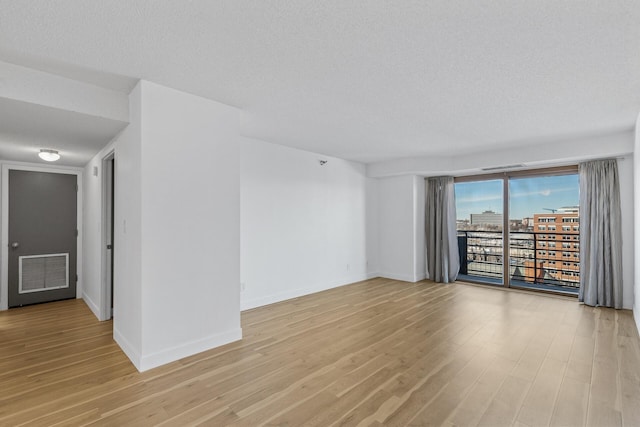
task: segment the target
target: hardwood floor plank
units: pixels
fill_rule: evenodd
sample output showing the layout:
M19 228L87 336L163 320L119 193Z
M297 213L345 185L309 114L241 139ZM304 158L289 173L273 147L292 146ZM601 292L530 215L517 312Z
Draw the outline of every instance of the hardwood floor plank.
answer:
M521 378L513 376L508 376L492 400L478 423L479 426L498 426L513 425L520 408L531 385L531 382Z
M443 425L448 418L449 418L484 372L496 361L496 357L490 351L481 351L474 356L466 366L453 376L449 382L433 400L422 408L420 412L409 422L409 425Z
M476 426L506 379L510 372L514 369L516 362L498 355L493 361L485 372L474 385L466 396L460 403L452 415L449 419L452 425L463 427L464 426Z
M393 425L407 425L420 411L424 406L430 402L440 394L453 375L465 367L479 350L478 347L469 345L467 348L459 347L445 360L441 361L437 368L433 370L411 390L402 397L403 402L390 417L384 422Z
M585 424L587 413L589 390L589 384L570 378L565 375L563 382L558 393L551 422L552 426L569 426L574 425L581 426Z
M533 426L549 424L552 416L554 407L566 368L566 363L552 358L546 358L536 376L523 403L516 420L524 424Z

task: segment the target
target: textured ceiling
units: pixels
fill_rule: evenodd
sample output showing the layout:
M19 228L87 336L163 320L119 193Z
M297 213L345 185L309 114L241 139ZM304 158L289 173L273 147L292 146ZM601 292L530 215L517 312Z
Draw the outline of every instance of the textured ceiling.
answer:
M260 0L198 1L104 0L98 1L0 0L0 59L56 73L87 82L126 91L137 77L243 108L246 114L243 132L248 136L330 155L367 162L417 155L445 154L553 140L580 135L600 134L631 128L640 109L640 1L626 1L424 1L318 1L268 1Z

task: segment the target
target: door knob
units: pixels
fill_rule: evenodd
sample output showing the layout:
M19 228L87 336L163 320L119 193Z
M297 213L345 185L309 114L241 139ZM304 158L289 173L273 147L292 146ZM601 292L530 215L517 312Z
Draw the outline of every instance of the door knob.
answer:
M19 243L17 242L13 242L11 245L12 248L15 249L19 247Z

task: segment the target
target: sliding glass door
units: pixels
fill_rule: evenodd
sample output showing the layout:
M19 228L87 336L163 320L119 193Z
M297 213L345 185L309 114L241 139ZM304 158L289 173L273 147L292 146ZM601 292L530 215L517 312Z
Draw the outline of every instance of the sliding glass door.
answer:
M517 273L512 274L510 286L564 292L577 293L579 286L579 182L577 174L564 175L524 177L513 177L508 179L509 191L509 231L511 246L510 252L512 265L517 266Z
M576 168L558 168L537 171L513 172L487 176L458 178L455 184L458 239L461 269L459 279L505 286L565 293L577 293L579 286L579 182Z

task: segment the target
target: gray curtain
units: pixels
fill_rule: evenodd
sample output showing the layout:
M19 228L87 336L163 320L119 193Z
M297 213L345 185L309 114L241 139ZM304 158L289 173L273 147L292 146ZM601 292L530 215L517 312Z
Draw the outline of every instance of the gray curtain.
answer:
M454 181L452 177L435 177L427 179L426 186L426 203L425 210L426 222L425 226L426 238L426 253L427 275L432 281L447 283L455 281L460 267L459 260L456 227L456 218L454 188Z
M579 164L580 186L580 280L579 301L591 306L600 306L622 308L622 244L620 198L617 164L616 160L598 160Z

